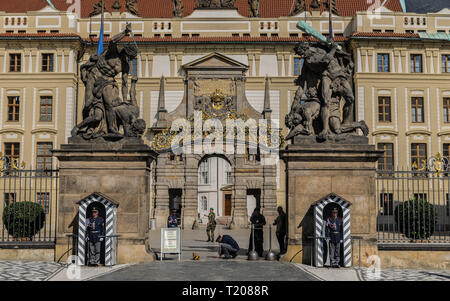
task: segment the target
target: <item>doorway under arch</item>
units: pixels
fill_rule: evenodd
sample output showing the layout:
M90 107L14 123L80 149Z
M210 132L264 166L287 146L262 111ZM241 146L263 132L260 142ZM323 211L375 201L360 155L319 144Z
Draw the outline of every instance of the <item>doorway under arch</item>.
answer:
M198 172L198 206L199 222L206 225L210 207L213 208L216 215L216 217L231 217L232 211L232 198L233 172L231 163L224 157L219 155L214 155L210 156L206 156L199 161Z

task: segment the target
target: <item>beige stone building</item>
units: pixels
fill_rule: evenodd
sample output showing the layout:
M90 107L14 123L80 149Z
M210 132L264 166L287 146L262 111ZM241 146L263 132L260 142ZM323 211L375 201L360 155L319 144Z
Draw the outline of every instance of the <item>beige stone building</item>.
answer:
M260 0L258 15L253 17L247 0L236 0L236 9L194 9L194 0L182 0L183 10L175 10L174 0L138 1L137 11L128 10L125 1L106 0L105 23L105 41L124 29L127 22L131 23L140 54L130 71L139 76L137 95L141 116L150 128L156 120L161 77L165 77L165 96L166 108L170 113L182 102L184 91L184 65L215 52L248 66L245 87L245 94L250 104L259 112L263 112L265 76L269 77L272 119L278 119L282 127L296 90L294 81L301 70L301 61L296 57L293 49L296 43L311 39L295 27L298 21L303 20L325 35L329 32L329 16L325 7L313 8L307 0L307 11L297 10L296 0ZM333 16L333 28L335 40L343 45L353 54L355 65L356 118L367 122L371 131L370 142L388 151L378 167L387 169L410 166L412 161L421 159L439 152L450 156L450 9L424 15L403 12L400 0L386 0L378 8L368 4L366 0L337 0L337 15ZM57 162L52 158L50 150L66 142L74 125L81 120L84 95L84 87L78 76L80 67L96 49L100 27L100 14L92 7L98 1L82 0L67 4L65 0L30 0L20 5L10 1L0 2L0 151L10 157L14 157L31 169L57 169ZM285 190L284 167L281 161L277 167L277 204L285 205ZM123 41L132 41L130 36Z

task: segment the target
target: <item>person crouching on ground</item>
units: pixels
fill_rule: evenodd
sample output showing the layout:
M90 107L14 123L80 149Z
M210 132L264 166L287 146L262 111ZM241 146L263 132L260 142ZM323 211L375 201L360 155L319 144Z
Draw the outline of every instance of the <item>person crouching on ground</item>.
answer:
M220 245L219 250L219 257L224 254L224 259L228 259L235 258L237 255L240 248L236 241L230 236L228 235L222 235L220 233L216 240L217 243L218 241Z

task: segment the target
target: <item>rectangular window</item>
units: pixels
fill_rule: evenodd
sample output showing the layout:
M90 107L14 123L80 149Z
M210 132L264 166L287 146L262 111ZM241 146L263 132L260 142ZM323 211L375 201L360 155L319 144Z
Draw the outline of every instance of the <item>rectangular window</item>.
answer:
M378 64L378 72L390 72L390 58L389 54L378 54L377 60Z
M424 121L424 101L423 97L412 97L411 100L411 109L412 119L411 119L413 123L423 123Z
M415 169L420 169L426 165L427 155L427 144L425 143L412 143L411 146L411 166Z
M12 72L21 72L21 54L10 54L10 67L9 71Z
M294 75L297 76L301 74L301 72L304 60L303 58L294 58Z
M232 183L232 172L230 171L226 171L226 183L229 185L233 184Z
M444 123L450 123L450 98L443 98L443 109L444 119Z
M425 193L414 193L413 196L414 199L420 200L427 201L427 194Z
M450 159L450 144L445 143L444 145L443 143L443 157L448 158L446 159Z
M391 98L389 97L379 97L378 100L378 109L379 121L382 122L391 122Z
M10 204L16 202L16 193L4 193L4 207L5 207Z
M47 215L49 213L50 205L50 196L48 192L38 192L37 195L37 200L44 210L44 211Z
M45 72L53 72L54 70L54 54L42 54L42 71Z
M20 100L19 96L8 96L8 121L15 121L15 122L19 121L20 107Z
M130 66L129 74L133 76L137 76L138 68L138 63L136 57L134 60L133 58L132 64Z
M202 162L199 167L199 184L204 185L210 184L209 183L209 162L210 161L206 160Z
M382 150L384 151L384 155L378 161L378 170L386 171L390 171L394 170L394 164L393 147L394 147L392 143L378 143L378 150Z
M412 54L410 57L410 61L411 73L421 73L423 72L422 55L420 54Z
M442 73L450 73L450 54L444 54L446 55L442 55Z
M448 192L446 195L446 215L447 217L450 216L450 195Z
M381 215L384 215L391 216L394 214L393 205L393 194L391 193L384 193L380 194L380 211Z
M52 111L53 101L52 96L41 96L40 103L40 121L45 122L51 122L52 120Z
M38 142L37 145L37 156L36 161L37 163L36 168L39 170L52 170L52 155L51 151L53 147L53 143L51 142Z
M447 159L449 163L450 161L450 144L446 143L444 143L443 146L443 157ZM450 166L447 166L447 171L450 170ZM443 174L446 176L449 176L450 174L448 173Z
M249 161L257 161L259 162L261 160L260 155L260 150L258 147L256 150L256 154L254 148L248 148L246 149L247 159Z
M20 143L6 143L4 144L5 148L5 157L7 158L10 169L11 168L14 166L18 167L19 165L20 151Z
M179 154L178 155L172 152L171 151L169 157L171 161L178 161L182 162L183 161L183 157L181 153Z

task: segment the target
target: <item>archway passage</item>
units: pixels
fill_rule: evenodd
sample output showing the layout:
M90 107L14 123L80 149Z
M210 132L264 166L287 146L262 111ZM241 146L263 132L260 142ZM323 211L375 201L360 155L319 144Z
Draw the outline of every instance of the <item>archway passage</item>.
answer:
M198 171L198 207L199 221L204 224L207 223L207 220L210 208L213 208L217 218L227 219L227 218L231 219L232 209L232 187L233 183L232 166L226 159L221 156L206 156L199 162Z
M103 194L95 192L79 201L78 203L79 207L78 218L79 222L78 239L78 265L85 265L88 257L86 245L87 225L87 220L91 215L92 209L94 205L98 205L99 215L105 219L105 237L104 250L102 246L102 251L104 259L104 265L109 266L116 264L117 260L117 253L115 241L117 238L111 236L117 233L117 208L119 204Z
M313 204L314 208L315 235L315 265L318 267L324 267L324 260L328 256L324 253L328 251L325 245L325 241L324 237L326 222L327 218L331 215L331 210L334 208L338 208L338 216L342 218L343 222L343 247L342 245L343 252L341 252L342 263L344 267L350 267L352 262L351 238L350 215L350 209L351 203L335 194L329 194L329 195L316 202Z

